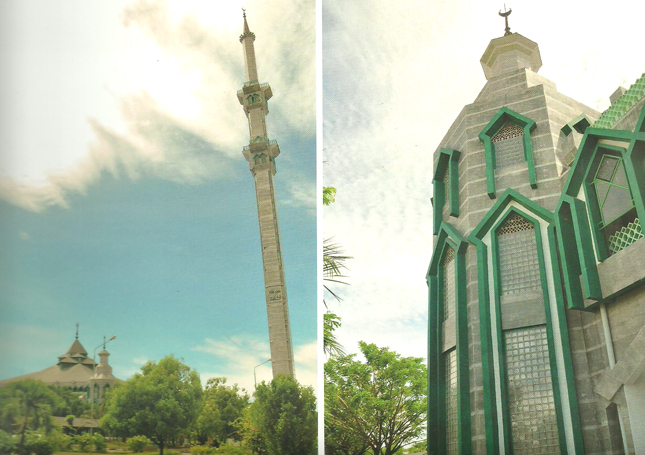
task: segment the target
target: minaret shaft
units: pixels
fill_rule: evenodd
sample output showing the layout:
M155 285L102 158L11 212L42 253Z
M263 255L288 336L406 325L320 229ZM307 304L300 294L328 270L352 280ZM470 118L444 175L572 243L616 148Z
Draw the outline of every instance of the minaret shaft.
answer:
M277 142L268 140L265 117L268 112L268 100L272 95L271 88L266 84L259 84L253 43L255 36L249 29L244 16L244 32L239 39L243 44L247 81L238 93L238 98L243 107L249 123L250 142L248 146L244 147L243 154L250 164L251 173L254 177L262 253L263 268L273 375L284 374L292 377L295 375L285 279L280 242L280 238L273 179L276 172L275 159L280 152Z

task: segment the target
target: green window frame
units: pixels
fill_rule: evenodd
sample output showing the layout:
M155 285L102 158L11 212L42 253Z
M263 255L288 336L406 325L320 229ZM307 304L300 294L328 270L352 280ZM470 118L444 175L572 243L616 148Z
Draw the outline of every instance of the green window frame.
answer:
M534 189L537 188L537 181L534 162L531 137L531 133L536 127L536 122L506 107L502 107L495 115L478 135L479 139L484 144L486 167L487 193L491 199L496 198L496 192L495 171L497 167L496 146L494 140L499 133L510 125L515 125L522 129L523 158L527 164L530 187Z
M428 387L427 440L428 454L443 455L448 453L471 454L470 389L469 383L468 334L465 256L468 243L452 225L444 222L440 227L437 240L426 278L429 287L428 328ZM454 343L444 343L445 336L444 328L448 328L447 332L454 330ZM446 311L447 298L454 302L454 310ZM452 287L451 291L446 293L446 286ZM453 276L446 280L446 272Z
M624 159L625 149L608 145L598 144L586 174L584 188L590 214L594 229L594 238L600 262L628 246L635 241L643 237L643 234L631 186L629 182Z
M560 448L561 453L580 454L584 453L573 366L568 335L564 300L559 270L556 229L553 225L554 217L552 213L513 190L509 188L500 197L467 238L475 245L477 252L477 266L484 408L486 444L487 453L512 453L509 428L507 383L503 367L507 353L504 349L503 327L510 329L540 325L539 321L532 322L521 318L502 325L500 268L496 233L508 216L514 212L534 224L540 274L541 290L531 297L533 301L542 303L544 308L544 320L542 324L546 329ZM522 298L516 301L526 301Z
M458 164L461 153L456 150L441 148L433 176L433 234L438 234L443 218L443 211L447 199L449 202L449 215L455 217L459 217L459 199Z

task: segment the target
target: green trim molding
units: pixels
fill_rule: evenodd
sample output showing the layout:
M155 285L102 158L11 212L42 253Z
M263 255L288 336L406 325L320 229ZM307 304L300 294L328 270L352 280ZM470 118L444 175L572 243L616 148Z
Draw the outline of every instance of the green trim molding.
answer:
M480 141L484 144L486 165L487 191L488 196L492 199L496 198L495 176L496 162L494 145L492 141L493 136L499 131L506 122L511 122L523 128L524 132L523 136L524 154L524 158L528 165L529 182L532 188L537 188L537 182L533 154L531 138L531 133L536 127L536 122L506 107L502 107L495 115L478 135Z
M545 311L546 328L548 337L553 389L561 453L567 453L566 431L564 427L563 409L568 409L572 419L574 453L580 454L584 453L572 362L563 299L561 291L555 239L554 218L553 214L511 189L507 189L484 217L467 239L477 247L480 324L482 352L482 365L487 453L499 453L501 447L505 447L505 453L511 453L510 424L507 414L509 408L502 403L503 415L497 415L497 400L505 401L505 370L501 369L499 389L503 392L501 397L496 397L496 383L493 347L493 336L497 341L500 366L504 365L505 354L502 333L499 284L499 264L496 231L513 211L535 225L536 244L540 268L540 274ZM547 284L548 276L552 276L556 290L556 317L554 322ZM561 354L564 365L566 396L560 388L559 374L557 359ZM549 224L547 242L544 241L540 227L539 218ZM555 330L560 335L562 343L562 352L556 357ZM495 305L496 333L492 333L491 305ZM494 298L492 303L489 282L490 273L493 273ZM499 439L499 425L504 427L504 439ZM490 232L492 236L489 246L483 240ZM545 247L549 249L550 261L546 259ZM489 254L491 254L493 266L489 271ZM509 208L510 203L515 203L514 207Z
M446 193L448 193L449 199L449 214L454 217L459 217L459 201L458 162L462 152L455 150L442 148L439 152L439 156L435 168L433 176L433 234L438 234L443 218L443 208L446 201ZM448 176L448 182L444 181L445 176Z
M575 118L570 121L561 128L561 132L566 136L569 136L572 131L574 130L583 135L586 129L586 128L590 126L591 124L588 118L585 114L581 114Z
M457 360L457 402L458 454L472 454L471 433L469 362L468 357L468 329L466 275L466 251L469 243L452 225L443 222L440 226L432 258L426 276L429 289L428 324L428 386L427 431L427 454L439 455L446 453L445 442L445 384L443 356L443 313L443 290L441 261L446 246L450 246L455 252L455 345Z

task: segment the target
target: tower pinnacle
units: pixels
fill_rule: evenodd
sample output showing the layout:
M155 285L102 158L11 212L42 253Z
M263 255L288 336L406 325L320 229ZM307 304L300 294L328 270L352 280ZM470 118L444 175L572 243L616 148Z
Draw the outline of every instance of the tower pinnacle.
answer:
M277 142L268 138L266 119L268 112L268 100L273 96L269 84L258 82L254 45L255 35L249 30L244 9L244 30L240 38L244 52L247 81L237 93L238 99L243 108L248 120L250 141L243 149L243 154L249 163L250 170L254 178L255 183L264 275L265 295L268 317L269 333L273 375L282 374L293 377L295 373L294 368L285 278L281 251L279 229L273 177L276 173L275 158L281 153Z
M506 5L504 5L504 14L500 9L499 14L500 16L504 17L505 21L505 31L504 36L512 35L511 34L511 33L508 21L508 16L512 13L512 9L510 7L508 11L506 11Z

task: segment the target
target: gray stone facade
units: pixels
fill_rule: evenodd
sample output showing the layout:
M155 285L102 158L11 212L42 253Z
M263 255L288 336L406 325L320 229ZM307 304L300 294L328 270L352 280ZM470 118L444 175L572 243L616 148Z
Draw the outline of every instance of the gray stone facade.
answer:
M467 334L467 354L459 354L468 367L468 378L458 384L463 400L468 399L469 411L468 426L470 434L460 436L460 453L520 453L512 447L535 442L535 449L525 453L581 453L592 454L645 453L645 356L645 238L597 264L603 295L588 302L587 312L572 308L563 289L561 271L557 266L561 252L555 248L554 214L560 206L572 161L584 135L576 130L566 136L561 128L582 115L589 125L599 118L600 113L558 92L554 83L536 74L542 64L537 44L518 34L512 34L492 40L481 60L487 82L474 102L464 107L437 148L434 157L434 169L438 167L443 150L460 151L458 166L459 215L451 217L449 203L444 204L442 217L435 220L435 227L446 226L443 232L455 231L470 243L465 251L465 292L466 326L460 329L454 318L434 323L430 315L429 336L429 426L433 412L441 416L450 405L444 402L441 375L445 373L438 358L457 344L455 331L465 330ZM549 355L558 424L559 443L551 449L539 445L539 429L520 435L523 422L514 422L506 403L513 401L504 370L509 353L498 343L517 328L545 326L548 334ZM498 283L496 222L502 223L513 209L535 220L543 288L535 294L500 295L497 290ZM531 168L529 152L518 162L496 162L480 137L504 108L520 119L526 118L535 123L530 135L535 183L531 182ZM435 249L429 275L431 313L442 307L441 273L434 271L449 235L435 236ZM429 428L429 453L449 453L439 418L438 428ZM641 101L629 111L617 126L629 125L632 132L639 117ZM492 352L482 352L482 341L493 344ZM490 174L495 177L492 198ZM489 322L482 321L482 315L492 317ZM462 401L458 409L467 409Z

